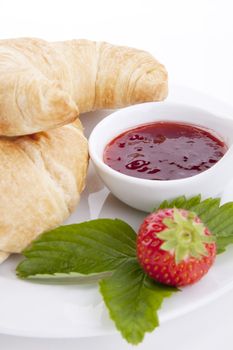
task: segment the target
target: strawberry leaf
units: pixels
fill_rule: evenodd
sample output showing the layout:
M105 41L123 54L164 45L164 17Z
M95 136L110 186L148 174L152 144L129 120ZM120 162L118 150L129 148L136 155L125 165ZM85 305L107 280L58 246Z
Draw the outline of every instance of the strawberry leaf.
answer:
M130 344L139 344L143 339L146 332L152 332L159 324L157 312L161 305L164 298L169 297L173 292L177 291L177 289L156 283L147 277L142 270L136 260L134 261L128 261L123 264L113 273L111 277L104 279L99 282L101 294L108 309L111 318L122 335Z
M64 226L43 234L24 251L26 259L19 264L16 271L20 277L33 279L46 283L89 283L99 281L100 291L109 310L110 315L125 339L134 345L141 342L146 332L150 332L159 325L157 311L160 307L164 298L168 297L176 289L158 284L147 277L139 266L136 257L136 234L130 226L120 220L100 219L74 225Z
M157 208L154 210L161 208L174 208L172 207L180 208L192 211L196 213L213 234L216 238L217 250L218 254L224 252L227 246L233 243L233 202L225 203L227 204L220 205L220 198L209 198L202 201L200 195L187 199L183 196L177 198L172 201L165 201Z
M76 273L84 275L95 275L98 280L98 273L113 271L121 264L126 261L136 258L136 234L130 226L121 220L115 219L99 219L83 223L64 226L43 234L36 240L22 254L27 258L19 264L17 268L17 275L23 278L28 278L33 276L39 278L44 278L49 276L58 278L58 274L62 274L63 279L67 273L67 277L72 277L71 273ZM75 276L77 281L78 275Z

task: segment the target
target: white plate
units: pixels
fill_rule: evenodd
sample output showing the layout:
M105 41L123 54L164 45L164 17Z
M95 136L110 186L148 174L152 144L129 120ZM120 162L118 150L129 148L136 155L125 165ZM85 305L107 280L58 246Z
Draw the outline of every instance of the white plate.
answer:
M108 315L96 285L52 285L38 284L17 279L15 275L15 268L20 258L17 256L13 256L0 266L0 308L1 312L0 323L0 333L33 337L52 337L56 338L79 337L87 337L108 334L115 332L114 326ZM229 248L227 252L219 256L214 266L203 280L166 300L159 314L161 323L191 311L215 299L233 287L233 261L232 254L233 248ZM67 223L77 222L102 217L118 217L126 221L137 229L145 214L130 208L112 196L96 176L92 168L90 166L86 189L82 196L81 202L77 210L70 218ZM170 93L169 100L178 102L189 103L229 117L233 114L233 107L200 93L186 88L174 87ZM95 124L110 112L105 111L88 114L82 117L88 135ZM233 181L226 189L222 197L222 202L233 200Z

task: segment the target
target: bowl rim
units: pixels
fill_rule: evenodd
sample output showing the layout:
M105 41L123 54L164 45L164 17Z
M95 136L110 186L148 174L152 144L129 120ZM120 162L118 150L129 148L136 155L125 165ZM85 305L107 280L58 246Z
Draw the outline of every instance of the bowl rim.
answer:
M167 180L155 180L139 178L128 175L121 173L107 165L102 158L95 149L94 145L100 141L97 136L98 134L97 132L103 125L117 117L118 114L123 112L127 113L128 110L135 109L140 109L149 105L177 107L194 109L201 112L205 112L211 115L217 119L223 120L227 122L231 122L233 128L233 119L218 114L214 114L206 109L196 106L188 104L175 102L165 101L161 101L159 102L148 102L130 106L123 108L117 110L107 116L98 123L94 128L91 133L89 137L89 151L90 157L94 164L95 164L111 176L123 181L132 182L130 183L141 185L146 185L152 187L158 186L162 188L165 187L180 185L183 183L186 184L189 182L193 182L197 179L200 179L209 175L211 176L219 168L223 166L230 154L230 151L233 152L233 142L228 148L226 152L220 160L210 168L195 175L179 179ZM110 141L125 131L132 129L144 124L154 123L152 122L145 121L145 123L137 124L137 123L133 126L126 128L122 131L116 132L116 135L110 139ZM208 129L216 134L221 139L225 138L215 130L204 126L199 124L183 122L192 125L197 126L204 129ZM162 118L157 121L164 121L167 120ZM178 119L177 122L181 122Z

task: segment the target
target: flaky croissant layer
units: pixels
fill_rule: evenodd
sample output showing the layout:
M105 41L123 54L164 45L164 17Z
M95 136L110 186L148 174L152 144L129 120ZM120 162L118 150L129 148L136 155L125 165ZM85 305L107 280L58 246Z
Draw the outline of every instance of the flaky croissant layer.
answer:
M72 124L46 132L38 133L34 135L10 138L6 137L0 137L0 190L1 194L0 207L0 262L7 258L7 254L20 252L26 247L41 233L60 225L70 214L75 208L80 199L80 195L84 187L88 163L88 146L87 141L83 134L81 123L77 121Z
M85 40L76 40L50 43L40 39L22 38L20 39L0 40L0 135L9 136L15 136L35 133L41 131L45 131L74 121L79 113L86 112L102 108L115 108L148 101L158 101L164 99L167 95L167 73L164 67L152 56L146 52L126 47L116 46L103 42L96 42Z

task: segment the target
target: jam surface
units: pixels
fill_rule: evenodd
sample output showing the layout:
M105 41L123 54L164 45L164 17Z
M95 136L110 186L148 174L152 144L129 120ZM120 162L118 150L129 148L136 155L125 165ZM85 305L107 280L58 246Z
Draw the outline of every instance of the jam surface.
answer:
M184 124L176 122L155 122L131 129L121 134L112 140L106 147L104 153L104 162L109 166L119 172L131 176L145 179L156 180L170 180L190 177L202 172L213 166L219 159L221 159L227 150L227 147L224 142L220 140L210 132L190 124Z

